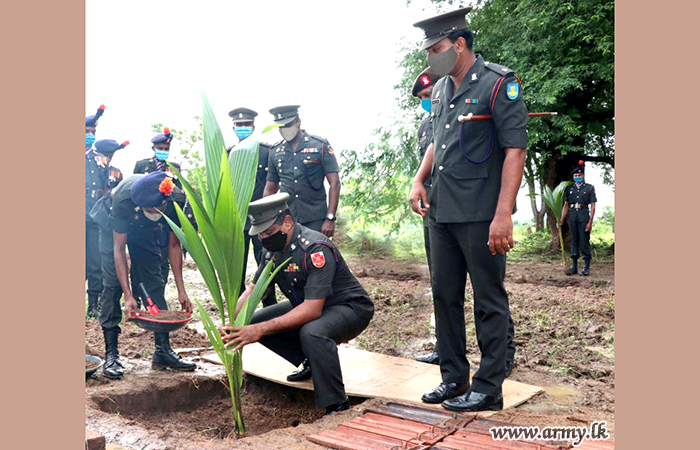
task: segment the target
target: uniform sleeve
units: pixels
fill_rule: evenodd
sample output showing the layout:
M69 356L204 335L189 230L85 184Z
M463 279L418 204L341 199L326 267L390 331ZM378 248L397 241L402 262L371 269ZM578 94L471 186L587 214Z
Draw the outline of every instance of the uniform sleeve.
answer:
M493 110L493 119L500 144L502 148L527 148L528 142L526 128L528 121L528 112L523 99L522 89L517 79L511 74L506 77L497 93Z
M173 201L168 201L166 207L164 214L171 220L179 227L181 226L177 212ZM183 204L178 203L180 204L179 205L182 209ZM166 221L166 225L168 225L169 227L169 225Z
M112 211L109 217L109 224L112 229L116 232L122 234L127 233L129 226L129 221L131 212L126 209L123 202L117 202L113 207Z
M275 166L273 157L275 152L271 151L274 149L270 149L268 157L268 166L267 181L269 182L280 183L279 175L277 171L277 167Z
M308 272L304 294L304 299L324 299L333 294L332 284L335 275L336 265L335 257L332 250L324 245L317 244L313 246L307 251L306 262L308 268ZM317 267L320 263L314 265L313 261L319 259L319 254L323 254L323 266Z
M597 199L595 190L594 186L591 185L590 197L589 201L592 203L597 202Z
M322 153L323 163L323 170L325 174L331 173L335 173L339 172L339 167L334 151L329 143L324 143L322 148L323 154Z
M140 174L144 173L144 166L142 163L142 161L137 161L134 168L133 173L136 174Z

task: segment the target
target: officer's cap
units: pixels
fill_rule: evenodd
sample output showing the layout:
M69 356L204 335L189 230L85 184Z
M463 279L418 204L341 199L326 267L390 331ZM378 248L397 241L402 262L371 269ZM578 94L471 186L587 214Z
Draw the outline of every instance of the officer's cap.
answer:
M101 117L104 112L105 108L105 105L100 105L95 115L87 116L85 120L85 126L88 127L96 127L98 123L98 119Z
M577 167L572 170L571 173L572 174L579 172L584 173L585 171L585 164L583 160L580 160Z
M233 119L233 123L240 122L249 122L253 121L258 114L256 111L244 107L240 107L232 110L227 114Z
M97 151L102 154L108 154L113 153L120 149L124 148L125 146L129 145L129 141L126 141L120 144L117 141L109 139L100 140L96 141L94 145Z
M279 124L286 125L294 121L298 116L298 109L301 105L290 105L286 106L282 106L273 108L268 111L273 115L275 123Z
M417 97L419 92L433 85L437 82L440 77L429 67L420 73L414 82L412 90L412 95Z
M158 134L151 139L152 144L166 143L170 143L172 139L173 136L169 128L170 127L164 127L163 132Z
M251 223L251 228L248 235L255 236L271 227L281 212L285 211L288 207L287 202L289 198L289 193L281 192L260 199L250 203L248 212Z
M170 199L172 194L176 188L171 177L164 172L153 172L143 176L134 182L131 189L131 199L137 206L146 208L151 207L157 207L161 205L166 201Z
M443 14L416 23L412 26L422 28L426 36L420 50L424 50L439 42L453 32L467 28L466 14L471 11L472 7L467 7L458 10Z

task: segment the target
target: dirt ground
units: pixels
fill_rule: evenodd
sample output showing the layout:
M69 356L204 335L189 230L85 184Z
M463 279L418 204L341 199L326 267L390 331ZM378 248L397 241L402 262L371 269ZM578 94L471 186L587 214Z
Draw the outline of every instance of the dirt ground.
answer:
M132 324L124 324L120 338L120 352L127 366L126 376L120 381L106 380L100 371L86 383L86 426L106 435L108 443L119 443L128 449L161 450L167 449L280 448L322 448L302 439L303 435L330 428L359 414L362 408L382 400L369 400L342 414L326 417L314 405L312 393L278 385L247 376L243 398L246 437L232 442L230 398L226 388L223 368L199 360L195 354L187 357L199 364L197 371L189 374L151 371L150 362L154 347L152 335ZM495 414L492 419L528 425L549 426L559 425L582 426L595 420L606 420L612 439L614 435L614 264L593 262L591 277L565 276L561 263L521 262L508 265L506 283L515 326L516 368L511 377L515 380L543 387L545 391L522 406ZM431 328L432 301L427 266L420 262L399 261L346 255L348 263L375 303L375 315L367 330L351 344L363 349L408 358L432 351L434 341ZM215 308L193 262L185 261L185 280L190 298L199 300L213 313ZM189 327L171 333L172 348L209 347L208 338L194 330L198 325L194 319ZM471 286L467 287L465 314L467 325L467 353L474 370L478 367L479 355L474 328ZM104 345L97 321L86 321L86 353L102 357ZM168 285L167 298L176 298L173 281ZM352 399L357 405L363 399Z

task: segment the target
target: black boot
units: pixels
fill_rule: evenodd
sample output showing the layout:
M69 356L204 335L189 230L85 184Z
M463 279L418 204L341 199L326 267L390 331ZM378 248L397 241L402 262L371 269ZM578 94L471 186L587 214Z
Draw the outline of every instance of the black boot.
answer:
M89 294L88 297L88 304L86 314L86 319L95 319L99 317L99 295Z
M302 362L302 368L294 372L287 376L287 381L294 382L307 380L312 377L311 368L307 358Z
M589 276L590 274L590 259L584 259L584 268L582 272L581 271L581 276Z
M196 364L183 361L181 357L172 350L169 343L169 333L165 332L156 332L154 334L156 350L153 356L152 363L152 368L163 369L171 369L181 371L192 371L196 369Z
M572 265L568 272L572 275L577 274L578 272L578 257L576 258L572 258Z
M329 415L337 412L341 412L349 409L349 398L346 396L344 400L338 403L326 407L326 415Z
M103 329L103 334L106 348L105 363L103 367L103 373L105 377L112 379L121 379L123 375L123 366L119 359L118 346L118 339L119 331L112 329Z

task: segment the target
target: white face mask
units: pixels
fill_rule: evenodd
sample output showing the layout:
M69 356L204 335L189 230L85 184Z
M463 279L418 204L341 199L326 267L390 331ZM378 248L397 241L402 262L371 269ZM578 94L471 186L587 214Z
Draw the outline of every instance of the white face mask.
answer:
M297 124L290 127L281 127L280 129L280 133L283 138L287 141L290 141L294 139L298 133L300 128L301 127Z
M142 210L146 218L152 221L157 222L161 220L162 216L160 212L154 212L156 213L145 211L147 210Z

